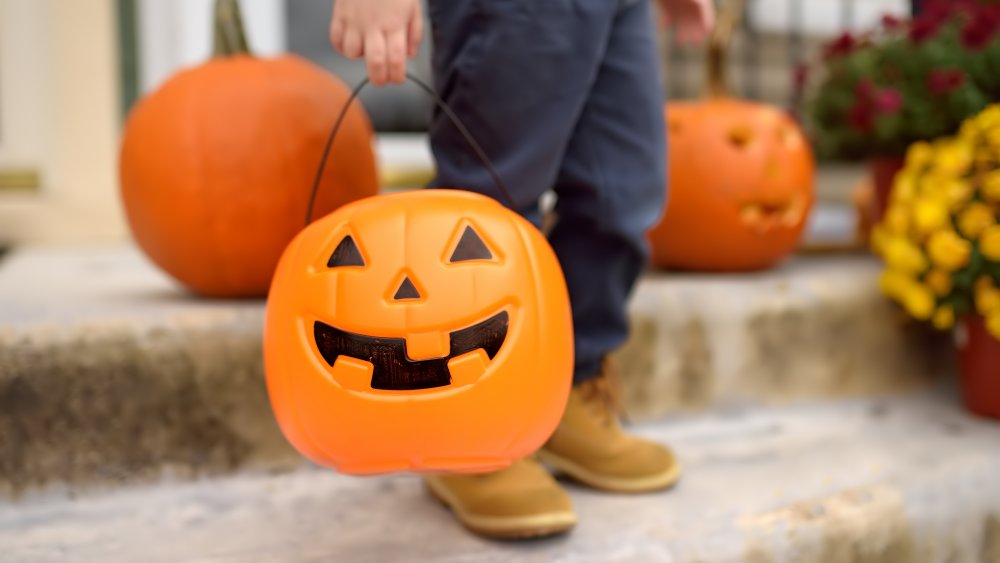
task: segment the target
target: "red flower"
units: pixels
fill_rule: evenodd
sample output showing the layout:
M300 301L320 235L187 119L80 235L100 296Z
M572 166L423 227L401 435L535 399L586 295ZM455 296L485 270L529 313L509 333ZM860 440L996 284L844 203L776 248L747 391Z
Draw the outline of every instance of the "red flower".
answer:
M943 19L927 16L923 16L913 21L909 31L909 37L910 41L916 44L922 43L932 38L937 32L943 23Z
M872 100L875 111L880 114L893 114L897 112L901 109L903 102L902 95L898 90L890 88L886 88L876 92Z
M876 118L880 115L890 115L896 113L902 108L903 100L901 93L897 90L892 88L885 88L879 89L871 79L862 79L856 86L856 100L854 104L848 111L847 119L854 129L862 133L868 133L874 128Z
M968 18L962 30L961 37L961 41L966 48L973 50L981 50L990 44L995 37L997 32L1000 27L1000 13L995 9L984 8Z
M848 32L844 32L834 40L830 42L825 46L824 53L824 59L829 60L841 57L846 56L853 52L857 46L857 42L854 36Z
M921 17L926 17L937 20L943 20L960 13L966 13L976 10L980 3L979 0L927 0L923 8Z
M858 99L848 112L848 120L852 127L859 132L864 133L868 133L874 128L875 120L875 115L872 107L868 101L863 99Z
M940 96L946 95L960 87L965 83L967 77L963 71L959 69L936 69L931 70L927 78L927 87L930 92L935 95Z
M877 91L874 82L869 78L864 78L858 82L855 88L855 94L859 98L869 102L873 99Z

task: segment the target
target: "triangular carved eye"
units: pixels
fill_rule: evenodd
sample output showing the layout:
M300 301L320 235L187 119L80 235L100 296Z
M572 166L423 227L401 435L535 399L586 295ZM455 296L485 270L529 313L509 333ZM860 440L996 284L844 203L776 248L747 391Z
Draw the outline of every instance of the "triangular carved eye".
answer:
M453 263L458 262L474 260L490 260L494 257L491 252L480 237L470 226L467 225L449 261Z
M358 247L352 237L348 235L340 242L334 251L327 264L328 267L359 266L365 266L365 263Z
M401 283L393 298L395 300L421 299L421 295L412 282L409 277L405 277Z

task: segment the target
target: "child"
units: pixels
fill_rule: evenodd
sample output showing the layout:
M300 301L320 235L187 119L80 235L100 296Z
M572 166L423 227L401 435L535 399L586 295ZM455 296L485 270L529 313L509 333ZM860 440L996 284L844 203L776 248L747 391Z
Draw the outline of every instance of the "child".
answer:
M428 12L433 36L433 71L436 90L474 134L512 192L520 213L539 224L539 197L551 188L557 193L556 222L548 237L563 267L572 305L576 351L573 389L560 426L536 457L519 461L507 469L490 474L426 477L429 492L451 508L467 529L491 537L536 537L568 531L577 521L569 498L540 461L584 484L607 491L636 493L668 488L679 478L679 466L667 447L624 433L616 418L614 395L605 358L627 335L626 301L648 255L643 234L659 219L665 199L665 136L659 67L650 0L429 0ZM403 82L407 57L415 56L424 28L420 0L335 0L331 29L332 45L349 58L365 58L370 79L376 85ZM445 117L436 110L429 133L438 170L433 186L466 188L499 197L489 175ZM659 0L666 18L675 23L680 40L701 40L711 27L714 15L711 0Z

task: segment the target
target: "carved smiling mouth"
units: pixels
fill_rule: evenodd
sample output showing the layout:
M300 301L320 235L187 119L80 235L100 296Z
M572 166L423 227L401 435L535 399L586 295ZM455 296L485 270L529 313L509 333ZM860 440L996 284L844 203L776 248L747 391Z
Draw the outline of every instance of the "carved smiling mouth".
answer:
M406 340L402 338L373 337L345 331L319 321L314 322L314 338L323 359L332 367L341 355L369 362L374 366L370 387L381 390L418 390L442 387L451 384L452 377L448 367L449 360L482 348L492 361L505 341L508 329L509 317L508 312L501 312L486 320L471 326L450 333L450 345L449 356L422 360L411 360L406 353Z

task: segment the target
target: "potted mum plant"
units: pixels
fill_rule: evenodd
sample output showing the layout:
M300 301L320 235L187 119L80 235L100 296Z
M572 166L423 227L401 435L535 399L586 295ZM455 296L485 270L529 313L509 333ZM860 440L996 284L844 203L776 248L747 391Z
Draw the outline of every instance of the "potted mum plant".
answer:
M1000 222L1000 104L995 104L965 122L957 136L929 142L917 142L907 150L903 168L896 176L885 216L872 230L871 245L887 264L879 282L883 292L902 305L909 314L942 330L954 329L961 374L964 401L971 412L1000 419Z
M872 216L875 221L883 216L893 176L902 167L903 153L911 143L953 133L964 119L982 110L988 103L1000 100L1000 2L981 0L930 0L920 15L910 21L885 16L878 28L859 36L844 34L827 45L823 55L822 74L808 109L810 126L820 155L827 158L864 159L870 162L874 189Z

